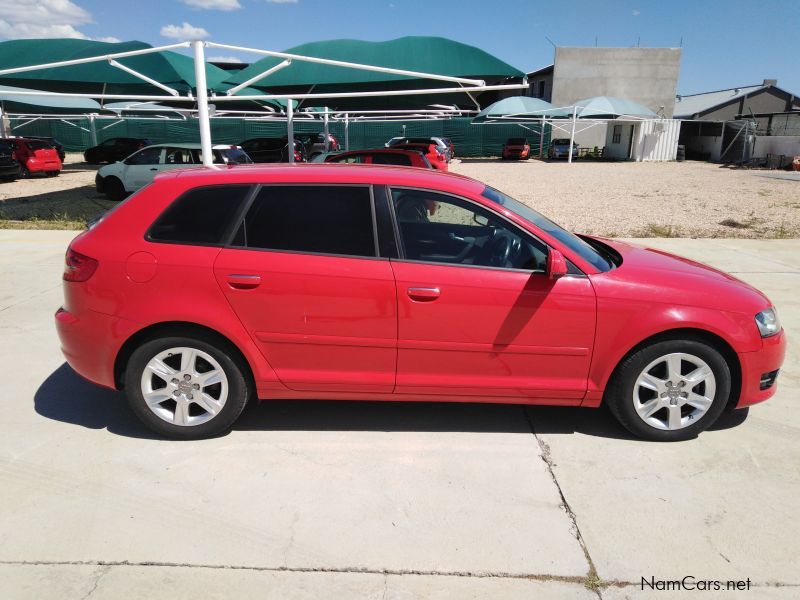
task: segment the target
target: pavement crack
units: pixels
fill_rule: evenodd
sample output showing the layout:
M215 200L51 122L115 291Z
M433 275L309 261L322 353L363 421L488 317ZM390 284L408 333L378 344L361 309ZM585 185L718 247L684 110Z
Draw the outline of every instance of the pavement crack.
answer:
M91 587L81 600L86 600L92 596L97 589L99 585L100 581L111 569L111 565L99 565L97 569L92 573Z
M538 443L541 453L541 457L561 499L562 506L570 521L570 529L580 546L588 563L589 569L583 581L584 586L597 594L598 598L602 600L601 590L604 584L599 576L577 522L577 517L566 498L554 471L554 464L549 446L537 433L528 408L523 406L523 412L532 434Z

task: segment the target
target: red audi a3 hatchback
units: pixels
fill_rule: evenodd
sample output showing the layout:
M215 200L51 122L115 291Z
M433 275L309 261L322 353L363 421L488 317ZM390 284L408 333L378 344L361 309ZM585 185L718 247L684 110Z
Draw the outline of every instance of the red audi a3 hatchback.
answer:
M251 399L342 399L492 402L596 407L605 402L628 431L647 439L684 440L709 427L726 408L743 408L773 396L786 342L774 308L764 294L726 274L683 258L621 242L571 234L527 206L473 179L434 171L397 167L312 164L182 170L163 174L76 238L67 250L64 277L65 302L55 315L63 351L74 370L95 383L124 391L135 414L157 433L176 438L201 438L227 431Z

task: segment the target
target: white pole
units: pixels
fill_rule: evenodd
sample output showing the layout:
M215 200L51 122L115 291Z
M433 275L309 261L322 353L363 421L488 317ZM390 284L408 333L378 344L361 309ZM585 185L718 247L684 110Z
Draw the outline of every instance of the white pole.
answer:
M345 152L349 151L349 114L345 112Z
M96 128L95 117L94 113L89 115L89 120L90 138L92 146L97 146L98 144L97 133Z
M571 132L570 143L568 151L568 163L572 163L572 158L575 133L576 121L577 106L573 106L573 112L572 119Z
M208 102L208 94L206 78L204 51L204 42L201 40L195 40L191 42L193 48L196 85L196 93L198 108L198 116L201 146L203 165L209 167L213 166L213 159Z
M294 142L293 119L293 100L288 98L287 103L287 151L289 163L294 163Z
M329 112L328 107L324 107L324 152L328 153L330 149L329 146Z
M541 120L540 133L539 154L539 158L542 159L543 157L543 142L544 132L545 120L543 116Z

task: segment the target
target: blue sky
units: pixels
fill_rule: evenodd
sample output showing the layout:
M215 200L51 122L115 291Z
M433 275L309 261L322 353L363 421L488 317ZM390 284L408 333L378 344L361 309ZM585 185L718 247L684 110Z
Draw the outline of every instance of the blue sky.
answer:
M800 0L747 1L733 0L610 1L512 0L447 2L430 0L140 0L134 3L115 0L16 0L0 3L0 39L19 37L75 37L137 39L156 45L170 43L169 35L183 36L187 31L200 31L214 41L277 50L282 50L306 42L344 37L371 40L385 40L408 35L440 35L480 47L524 71L552 63L553 43L565 46L607 46L680 46L682 41L683 53L678 91L687 94L759 83L766 78L778 78L780 87L800 95ZM253 60L245 54L210 51L210 56L232 56L245 61Z

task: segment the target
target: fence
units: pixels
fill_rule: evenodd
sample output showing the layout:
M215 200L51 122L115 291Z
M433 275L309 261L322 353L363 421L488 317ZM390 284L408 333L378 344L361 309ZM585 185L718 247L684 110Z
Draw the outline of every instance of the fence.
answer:
M460 117L443 120L377 122L363 121L351 121L349 127L349 145L351 150L381 147L391 137L403 135L411 137L434 136L451 138L455 146L457 157L497 156L501 154L503 144L509 137L528 137L534 156L539 148L540 124L527 125L528 129L509 124L471 125L471 118ZM152 120L130 118L121 120L97 119L96 126L98 143L112 137L138 137L150 139L155 143L199 143L198 120ZM10 118L13 136L32 135L55 137L62 143L67 151L82 151L91 145L88 118L69 121L53 120ZM211 119L212 139L214 143L238 143L253 137L281 137L286 135L286 123L251 119ZM307 122L294 120L294 133L320 132L324 128L320 121ZM345 134L344 122L330 122L329 130L343 145ZM550 125L544 125L543 151L547 152L551 135Z

